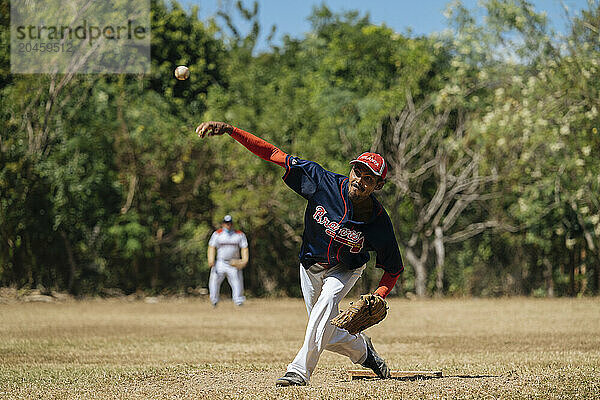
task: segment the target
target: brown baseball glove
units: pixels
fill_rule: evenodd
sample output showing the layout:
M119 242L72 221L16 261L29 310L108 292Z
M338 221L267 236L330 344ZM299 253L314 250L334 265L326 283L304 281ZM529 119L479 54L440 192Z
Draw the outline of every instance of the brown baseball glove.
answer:
M358 301L350 303L350 307L336 316L331 320L331 324L338 327L346 330L351 334L356 334L380 322L386 317L388 307L386 301L380 296L376 294L366 294L361 296Z

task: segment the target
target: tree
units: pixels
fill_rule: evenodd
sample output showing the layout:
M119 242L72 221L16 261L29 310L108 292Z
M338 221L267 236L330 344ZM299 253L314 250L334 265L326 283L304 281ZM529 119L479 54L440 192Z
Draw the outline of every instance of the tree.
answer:
M595 195L598 188L596 165L592 150L598 141L593 129L597 111L594 99L598 94L596 80L597 35L592 32L597 26L598 2L590 3L590 9L572 22L572 32L563 42L548 30L544 16L535 13L531 5L524 1L499 2L490 1L485 3L491 27L486 34L473 39L480 43L488 43L489 55L484 59L492 61L494 54L508 54L504 72L491 74L483 63L480 73L495 80L493 95L487 98L489 105L471 127L484 141L486 168L496 170L501 177L500 188L503 203L498 204L521 230L522 246L530 246L528 259L519 261L524 271L519 275L536 279L541 275L545 293L554 295L555 283L567 275L570 283L560 292L573 294L587 290L584 283L576 290L576 270L583 276L583 268L598 265L597 247L598 202ZM537 290L538 283L533 281L531 290Z
M208 154L192 136L192 114L204 111L202 99L208 87L221 78L213 62L218 62L223 47L194 15L186 15L176 3L170 10L161 2L153 2L153 69L155 75L150 78L130 75L78 75L74 69L71 73L12 77L10 84L2 88L2 133L0 137L0 265L0 281L4 284L66 288L73 293L94 292L108 285L131 290L148 287L159 290L173 284L195 285L208 274L208 267L201 262L200 241L208 237L210 228L210 203L205 189L211 173L210 158L199 157ZM200 74L188 87L173 78L172 71L177 61L189 63ZM186 45L194 55L188 60L173 60L169 51ZM186 247L179 243L189 239ZM183 41L180 32L187 32Z
M427 264L431 250L436 254L436 291L440 296L443 292L443 282L446 244L464 241L488 228L499 227L499 222L492 219L482 210L469 224L462 214L470 211L476 203L490 198L490 186L497 178L493 176L479 176L480 155L465 133L465 115L459 111L455 121L451 121L451 109L445 109L438 113L433 110L433 100L425 101L416 108L408 91L406 105L401 113L385 122L378 132L373 149L382 151L391 169L390 181L394 184L395 209L400 209L403 203L408 203L411 212L409 221L396 215L396 226L410 224L409 234L402 241L407 260L415 269L415 289L418 296L426 296Z

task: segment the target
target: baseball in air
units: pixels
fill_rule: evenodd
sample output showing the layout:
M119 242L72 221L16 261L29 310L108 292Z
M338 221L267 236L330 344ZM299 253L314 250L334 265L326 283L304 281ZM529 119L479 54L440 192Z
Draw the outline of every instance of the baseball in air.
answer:
M175 73L175 77L179 80L185 80L189 77L190 73L189 69L185 66L178 66L175 70L174 75Z

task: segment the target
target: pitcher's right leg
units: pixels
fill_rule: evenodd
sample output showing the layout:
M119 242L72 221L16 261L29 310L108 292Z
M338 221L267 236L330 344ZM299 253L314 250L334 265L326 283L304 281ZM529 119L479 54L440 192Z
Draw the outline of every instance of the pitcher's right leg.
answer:
M214 265L211 269L210 273L209 282L209 295L212 306L216 306L219 300L220 291L220 287L224 279L224 274L218 272L218 266Z
M307 300L307 310L309 310L309 320L307 326L303 345L292 362L288 366L287 371L297 374L307 383L316 366L322 352L329 343L337 328L330 324L331 319L338 314L340 301L354 285L362 272L362 268L358 270L346 270L343 266L339 266L315 273L311 269L301 272L301 281L305 299L312 300L318 296L311 309ZM357 357L363 357L367 349L361 346L357 351ZM314 290L310 294L311 285Z

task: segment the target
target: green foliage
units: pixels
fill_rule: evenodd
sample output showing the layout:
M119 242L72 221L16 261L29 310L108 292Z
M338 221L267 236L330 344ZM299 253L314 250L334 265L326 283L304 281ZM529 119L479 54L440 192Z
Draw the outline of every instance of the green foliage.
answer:
M0 0L0 285L67 289L74 293L99 293L114 286L126 291L179 292L207 285L209 270L205 256L208 238L224 214L230 213L249 239L251 262L245 273L247 291L256 296L299 295L297 264L305 201L281 183L282 169L259 159L228 137L199 141L192 131L201 120L223 120L256 134L288 153L318 162L331 171L347 174L349 159L370 148L384 148L386 158L400 150L380 143L393 143L392 121L406 108L431 103L423 117L428 123L447 112L447 122L433 133L431 142L417 153L404 171L391 169L390 174L411 173L415 160L428 161L443 153L449 165L477 154L479 165L473 176L496 176L491 196L460 214L457 226L463 227L486 218L501 221L501 229L447 245L442 292L448 295L571 295L597 293L600 288L600 161L599 106L600 7L597 1L570 22L570 31L564 38L550 31L546 17L525 0L489 0L482 3L483 20L456 1L448 8L449 34L410 38L355 12L336 14L322 4L310 15L311 29L303 38L285 37L282 45L260 53L254 51L260 30L257 4L236 3L236 10L249 26L247 33L235 25L233 16L222 13L215 19L200 21L195 8L188 12L175 2L152 1L152 73L147 76L119 75L77 75L64 81L61 75L17 76L9 75L8 1ZM439 172L428 170L415 195L408 195L401 179L390 179L379 195L392 217L400 243L408 246L418 214L439 189ZM429 256L425 281L429 292L440 290L433 259ZM373 290L381 271L369 265L359 289ZM417 275L407 262L403 291L415 291ZM192 78L180 82L172 76L177 65L188 65ZM432 238L432 229L424 229L419 240Z
M200 228L210 223L207 183L210 179L211 156L191 134L190 110L195 114L204 110L203 102L194 102L218 76L206 60L217 61L221 46L196 18L175 7L170 11L161 3L153 3L153 15L164 15L153 36L154 72L169 71L169 78L158 81L178 82L171 78L175 64L187 63L204 77L178 92L174 87L156 86L155 75L146 78L121 76L77 76L65 85L63 91L51 95L54 82L62 76L18 77L13 84L2 89L2 99L8 107L2 109L2 122L6 129L1 138L1 167L0 172L2 233L0 281L6 284L67 288L75 293L99 291L105 286L132 289L198 286L204 277L191 273L186 281L176 276L177 266L169 257L174 252L185 259L176 243L194 232L180 230L182 225L194 221ZM169 53L172 43L179 41L188 45L198 58L175 61ZM179 38L180 28L188 32L190 37ZM159 54L169 58L173 64L166 65Z

